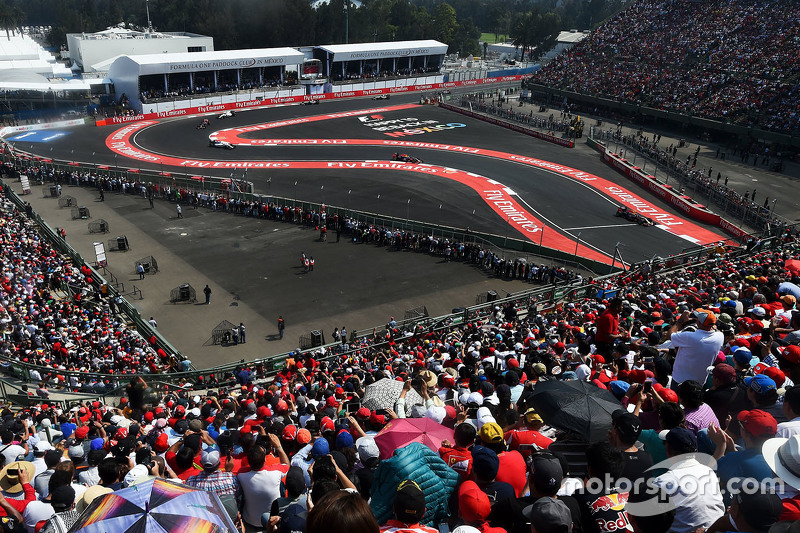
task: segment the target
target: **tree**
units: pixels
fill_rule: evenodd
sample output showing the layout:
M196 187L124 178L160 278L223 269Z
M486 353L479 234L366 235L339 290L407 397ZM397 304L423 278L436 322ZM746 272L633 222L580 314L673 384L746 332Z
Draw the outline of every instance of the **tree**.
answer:
M6 30L7 38L10 42L10 33L12 30L16 30L17 26L22 22L24 14L19 8L10 6L4 0L0 5L0 28Z
M434 11L433 16L435 23L435 33L436 39L449 45L453 44L457 30L457 22L456 11L448 2L443 2L437 5Z
M531 11L521 17L514 29L514 46L522 49L522 60L524 60L526 51L530 51L530 59L540 57L554 46L561 24L560 18L555 12L540 13L536 11Z

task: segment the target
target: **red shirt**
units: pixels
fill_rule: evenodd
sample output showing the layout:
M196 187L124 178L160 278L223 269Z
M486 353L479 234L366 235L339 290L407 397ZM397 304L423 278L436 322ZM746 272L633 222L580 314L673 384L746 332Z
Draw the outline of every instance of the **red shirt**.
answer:
M525 459L534 451L540 451L545 449L554 441L535 430L513 430L505 437L509 444L510 450L518 450ZM520 445L530 445L533 449L519 450Z
M20 500L10 498L6 498L6 501L16 510L21 514L23 513L28 504L32 501L36 500L35 490L30 483L27 483L22 486L24 494L24 499ZM0 517L8 516L7 512L4 508L0 507Z
M595 340L599 342L611 343L615 340L609 336L614 335L618 333L619 323L619 315L612 313L610 309L606 309L597 320L596 324L597 328L597 331L595 335Z
M498 455L499 463L499 468L496 480L508 483L514 488L517 497L521 496L527 481L527 467L524 459L518 451L503 452Z
M454 470L460 474L462 480L468 479L471 473L472 461L471 451L462 447L456 446L454 447L440 447L438 451L440 458L444 461Z
M176 461L177 453L168 451L165 455L166 462L175 473L179 479L185 482L188 478L203 472L201 465L201 457L199 453L193 458L193 463L189 468L182 470L178 465Z

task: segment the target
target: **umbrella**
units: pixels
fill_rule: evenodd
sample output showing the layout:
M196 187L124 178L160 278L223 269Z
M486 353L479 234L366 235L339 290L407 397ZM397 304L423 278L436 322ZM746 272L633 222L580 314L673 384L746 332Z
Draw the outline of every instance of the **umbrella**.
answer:
M236 529L216 494L157 478L97 498L91 503L69 530L69 533L104 533L112 531L116 533L144 533L148 532L173 533L190 531L200 533L237 533Z
M800 273L800 260L791 259L785 261L784 268L796 274Z
M380 452L380 459L386 459L391 457L396 449L401 448L412 442L419 442L437 453L444 439L454 442L454 431L428 418L392 419L374 438Z
M362 405L373 411L381 410L394 409L395 404L404 386L403 382L387 378L384 378L367 386L362 401ZM406 393L406 416L410 416L412 406L419 404L425 405L422 398L413 388Z
M611 414L622 407L618 400L608 390L604 390L584 381L562 381L548 380L537 384L531 398L532 405L540 415L545 423L556 428L578 434L589 442L594 442L604 439L612 423Z

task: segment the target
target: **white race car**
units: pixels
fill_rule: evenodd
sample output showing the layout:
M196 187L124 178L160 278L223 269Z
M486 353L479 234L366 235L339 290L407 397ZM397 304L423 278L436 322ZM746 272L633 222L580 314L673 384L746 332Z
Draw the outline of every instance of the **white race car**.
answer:
M390 95L388 94L382 94L371 97L374 100L386 100L390 99Z
M228 142L214 139L209 139L209 146L222 149L231 150L236 146Z
M235 116L235 112L234 110L230 110L221 114L216 118L221 119L223 119Z

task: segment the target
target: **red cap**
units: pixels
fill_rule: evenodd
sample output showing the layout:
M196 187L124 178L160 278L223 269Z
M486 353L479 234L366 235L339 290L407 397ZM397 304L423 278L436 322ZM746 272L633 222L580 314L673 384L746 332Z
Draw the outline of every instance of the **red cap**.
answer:
M605 364L605 359L602 355L598 354L596 354L591 356L591 358L595 363L600 364Z
M519 361L516 359L511 358L506 361L506 366L509 368L515 368L513 369L519 368Z
M86 415L88 411L87 410L85 407L80 407L78 412L79 412L80 415Z
M335 427L334 423L332 419L328 417L325 417L321 420L320 425L320 431L323 433L327 431L334 431Z
M783 385L786 380L786 376L783 371L776 367L767 367L763 372L764 375L766 375L775 381L777 387L779 388Z
M370 423L378 425L382 425L386 424L386 419L385 415L379 415L374 412L373 411L370 415Z
M356 413L356 417L362 419L366 419L370 418L371 413L369 409L365 407L360 407Z
M457 413L455 408L451 405L445 405L445 407L446 415L445 420L455 420L457 417Z
M154 450L158 453L164 453L169 447L167 433L160 433L156 439L154 445Z
M286 401L284 400L279 400L276 405L276 409L279 413L283 413L288 412L288 405Z
M291 441L296 439L298 434L298 428L294 425L289 425L284 428L282 436L283 439Z
M262 419L262 420L271 416L271 413L268 407L262 405L257 408L256 414L258 419Z
M153 421L154 415L155 414L151 411L146 411L148 412L144 413L144 418L145 422L149 423Z
M800 364L800 346L796 345L790 345L784 349L782 356L791 363L796 364Z
M474 481L469 480L463 483L459 489L458 498L459 510L464 520L470 523L481 523L486 521L491 511L491 506L487 494L481 490Z
M178 405L175 410L176 414L182 415L185 414L185 407L182 405Z
M742 411L737 415L737 419L745 429L756 437L774 437L777 431L777 423L774 417L770 414L761 410L756 409L748 411Z
M83 439L87 437L89 432L89 427L87 426L81 426L75 430L75 437L78 439Z
M311 435L308 429L303 428L303 429L298 430L296 439L297 439L298 444L304 445L308 444L311 440Z
M124 427L119 427L121 428L118 428L114 436L115 440L121 440L125 439L128 435L128 429Z
M337 400L334 396L330 396L326 401L326 406L329 407L336 407L338 404Z
M664 401L667 402L679 403L679 399L678 395L674 390L667 388L663 388L663 390L658 393Z
M553 347L554 351L558 354L564 353L565 349L565 345L563 342L559 341L560 342L555 343Z

